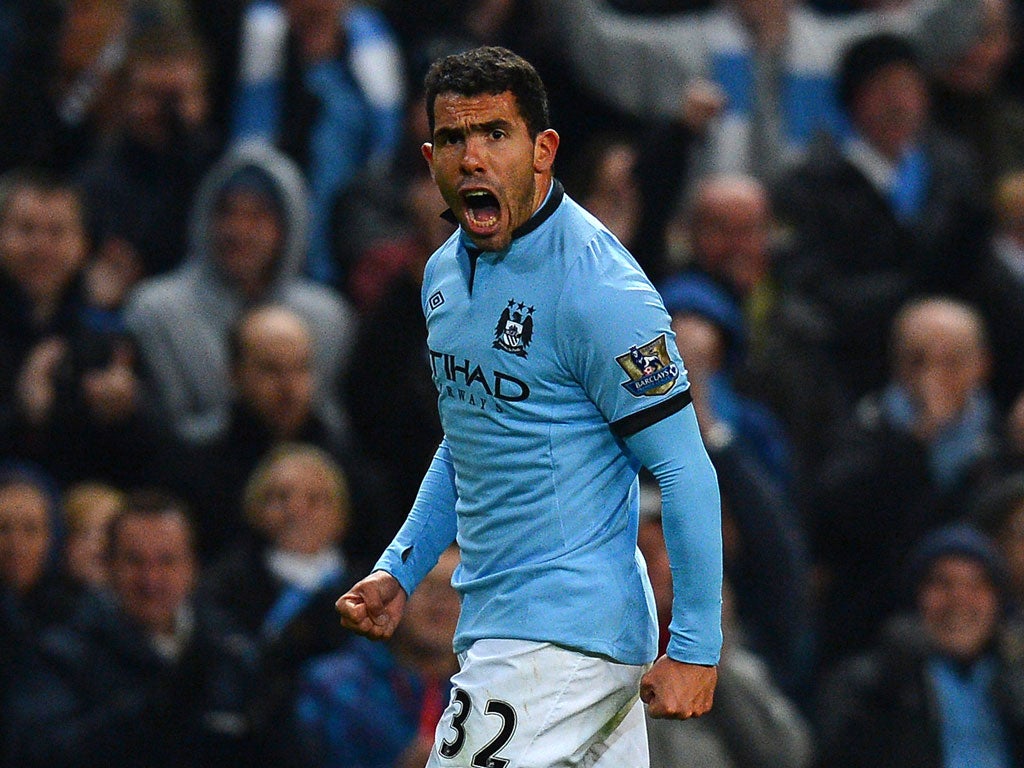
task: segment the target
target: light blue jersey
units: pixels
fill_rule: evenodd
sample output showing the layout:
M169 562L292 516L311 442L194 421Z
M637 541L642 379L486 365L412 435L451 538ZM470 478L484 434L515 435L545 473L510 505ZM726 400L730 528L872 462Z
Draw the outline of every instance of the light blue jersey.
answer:
M455 642L458 651L483 638L509 638L550 642L631 664L649 663L656 656L657 632L653 599L643 560L637 552L639 458L631 449L630 437L681 412L690 402L686 376L661 298L625 249L603 225L564 194L557 181L544 204L501 252L477 252L460 230L433 255L426 268L423 292L431 365L445 438L406 524L378 563L411 591L455 535L463 556L453 581L464 600ZM699 529L679 533L712 540L710 556L685 580L709 582L679 591L719 610L720 544L715 487L712 513L692 515ZM716 661L721 632L714 617L710 627L681 628L680 638L705 664ZM698 435L695 446L707 461Z

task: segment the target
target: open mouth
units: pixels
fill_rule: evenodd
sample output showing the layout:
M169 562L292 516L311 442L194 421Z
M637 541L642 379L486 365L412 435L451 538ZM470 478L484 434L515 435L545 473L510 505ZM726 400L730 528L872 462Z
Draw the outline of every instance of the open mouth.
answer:
M500 205L495 195L487 190L473 190L463 194L467 217L472 228L476 231L482 232L493 229L498 225L500 218Z

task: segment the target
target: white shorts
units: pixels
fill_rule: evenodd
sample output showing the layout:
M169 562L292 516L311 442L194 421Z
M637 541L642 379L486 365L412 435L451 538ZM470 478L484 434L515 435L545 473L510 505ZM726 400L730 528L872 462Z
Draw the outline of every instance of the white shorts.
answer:
M545 643L499 639L478 641L459 657L460 670L453 678L452 697L437 727L434 748L425 768L648 768L649 761L644 710L638 696L640 678L648 667L622 664Z

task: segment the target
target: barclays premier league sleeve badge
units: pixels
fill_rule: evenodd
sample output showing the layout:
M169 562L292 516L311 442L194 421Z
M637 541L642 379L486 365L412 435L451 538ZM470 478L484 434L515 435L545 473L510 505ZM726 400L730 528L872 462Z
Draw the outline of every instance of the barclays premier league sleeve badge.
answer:
M663 395L672 389L679 377L679 367L671 361L668 351L665 333L653 340L640 346L631 346L628 352L615 358L630 380L620 384L634 397Z

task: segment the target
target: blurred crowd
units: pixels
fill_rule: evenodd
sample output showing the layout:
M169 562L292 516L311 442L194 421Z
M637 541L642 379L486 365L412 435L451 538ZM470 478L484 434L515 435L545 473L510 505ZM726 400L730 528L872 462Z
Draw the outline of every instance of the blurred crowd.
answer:
M281 766L285 768L421 768L447 698L458 601L449 583L459 553L449 551L409 604L400 633L384 646L345 634L332 603L368 570L403 520L441 436L421 308L420 283L425 258L453 232L419 149L428 137L420 83L432 59L480 44L503 44L533 61L547 85L561 145L555 175L630 249L664 298L722 490L726 574L725 642L714 711L696 722L651 722L652 768L1024 766L1024 53L1019 0L438 0L2 0L0 25L0 767ZM672 606L657 489L643 475L641 541L660 611Z

